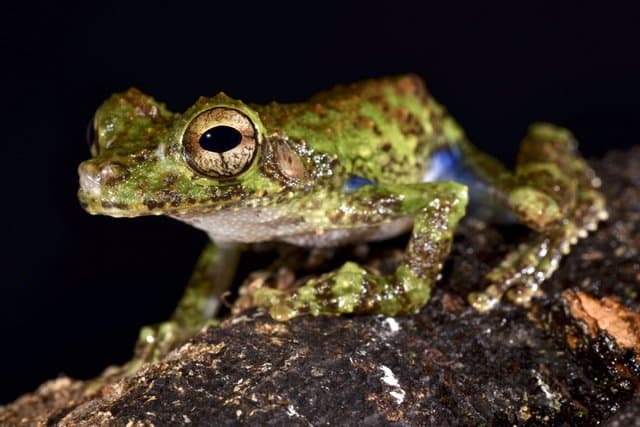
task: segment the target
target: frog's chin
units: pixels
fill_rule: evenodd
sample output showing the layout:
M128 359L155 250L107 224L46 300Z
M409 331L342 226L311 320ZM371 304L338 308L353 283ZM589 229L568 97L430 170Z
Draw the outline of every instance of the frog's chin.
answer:
M81 206L89 213L93 215L103 215L120 218L125 217L136 217L154 215L162 215L166 213L161 209L150 209L145 206L138 207L125 203L113 200L104 199L81 188L78 193L78 198Z

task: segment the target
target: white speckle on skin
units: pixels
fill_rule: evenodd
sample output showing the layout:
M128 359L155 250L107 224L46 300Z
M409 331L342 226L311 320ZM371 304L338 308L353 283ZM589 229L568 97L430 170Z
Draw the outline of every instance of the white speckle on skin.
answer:
M389 392L389 393L395 400L398 405L402 404L404 400L406 393L400 386L398 380L395 376L391 369L384 365L381 365L380 368L383 371L384 375L381 379L382 382L394 388L395 389Z
M155 155L158 160L161 161L165 160L166 154L166 148L165 144L161 143L159 143L158 146L155 151Z

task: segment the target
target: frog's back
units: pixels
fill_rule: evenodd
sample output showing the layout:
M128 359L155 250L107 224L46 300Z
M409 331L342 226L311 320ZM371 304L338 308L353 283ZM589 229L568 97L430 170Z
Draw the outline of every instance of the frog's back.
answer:
M444 109L429 96L421 79L413 75L369 80L349 85L342 85L318 94L305 103L295 104L270 104L264 107L258 107L263 121L269 132L282 133L290 138L303 140L313 148L337 156L347 172L380 183L408 183L420 180L428 166L429 154L446 143L443 131Z

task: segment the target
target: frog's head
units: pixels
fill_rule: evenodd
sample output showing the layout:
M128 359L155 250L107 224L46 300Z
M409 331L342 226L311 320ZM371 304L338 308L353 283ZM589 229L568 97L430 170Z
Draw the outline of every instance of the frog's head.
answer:
M201 98L183 114L172 113L161 103L135 89L114 95L97 110L93 123L95 134L91 149L93 157L79 165L80 184L79 197L82 206L91 213L118 216L136 216L154 214L180 215L194 212L227 209L242 206L259 206L273 201L273 197L285 197L293 191L302 189L315 179L311 156L304 148L284 138L269 137L258 113L248 106L221 93L211 98Z

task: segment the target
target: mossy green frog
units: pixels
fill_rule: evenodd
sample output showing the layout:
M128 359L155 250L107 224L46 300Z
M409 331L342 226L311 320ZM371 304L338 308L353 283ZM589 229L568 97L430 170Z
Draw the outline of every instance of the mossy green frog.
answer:
M256 304L266 306L275 319L286 320L301 314L380 313L390 315L414 313L427 302L451 246L455 228L466 209L468 197L473 214L488 221L519 222L535 230L530 240L509 254L488 274L489 288L468 297L476 309L485 310L496 304L508 289L511 299L525 304L573 244L607 216L597 176L577 152L575 139L568 130L548 124L534 124L522 143L514 172L471 145L453 118L430 95L419 77L411 75L366 81L327 90L302 103L257 105L247 104L223 94L201 98L183 114L171 112L164 105L135 89L111 96L97 111L93 122L95 133L91 149L93 157L80 165L80 202L89 213L125 217L167 215L206 231L213 242L202 255L197 270L165 336L203 324L212 314L217 297L232 275L239 243L281 241L304 246L332 246L383 239L411 230L411 236L402 261L394 273L386 277L352 262L321 276L308 278L294 291L260 290L255 295ZM157 338L153 330L146 330L148 343Z

